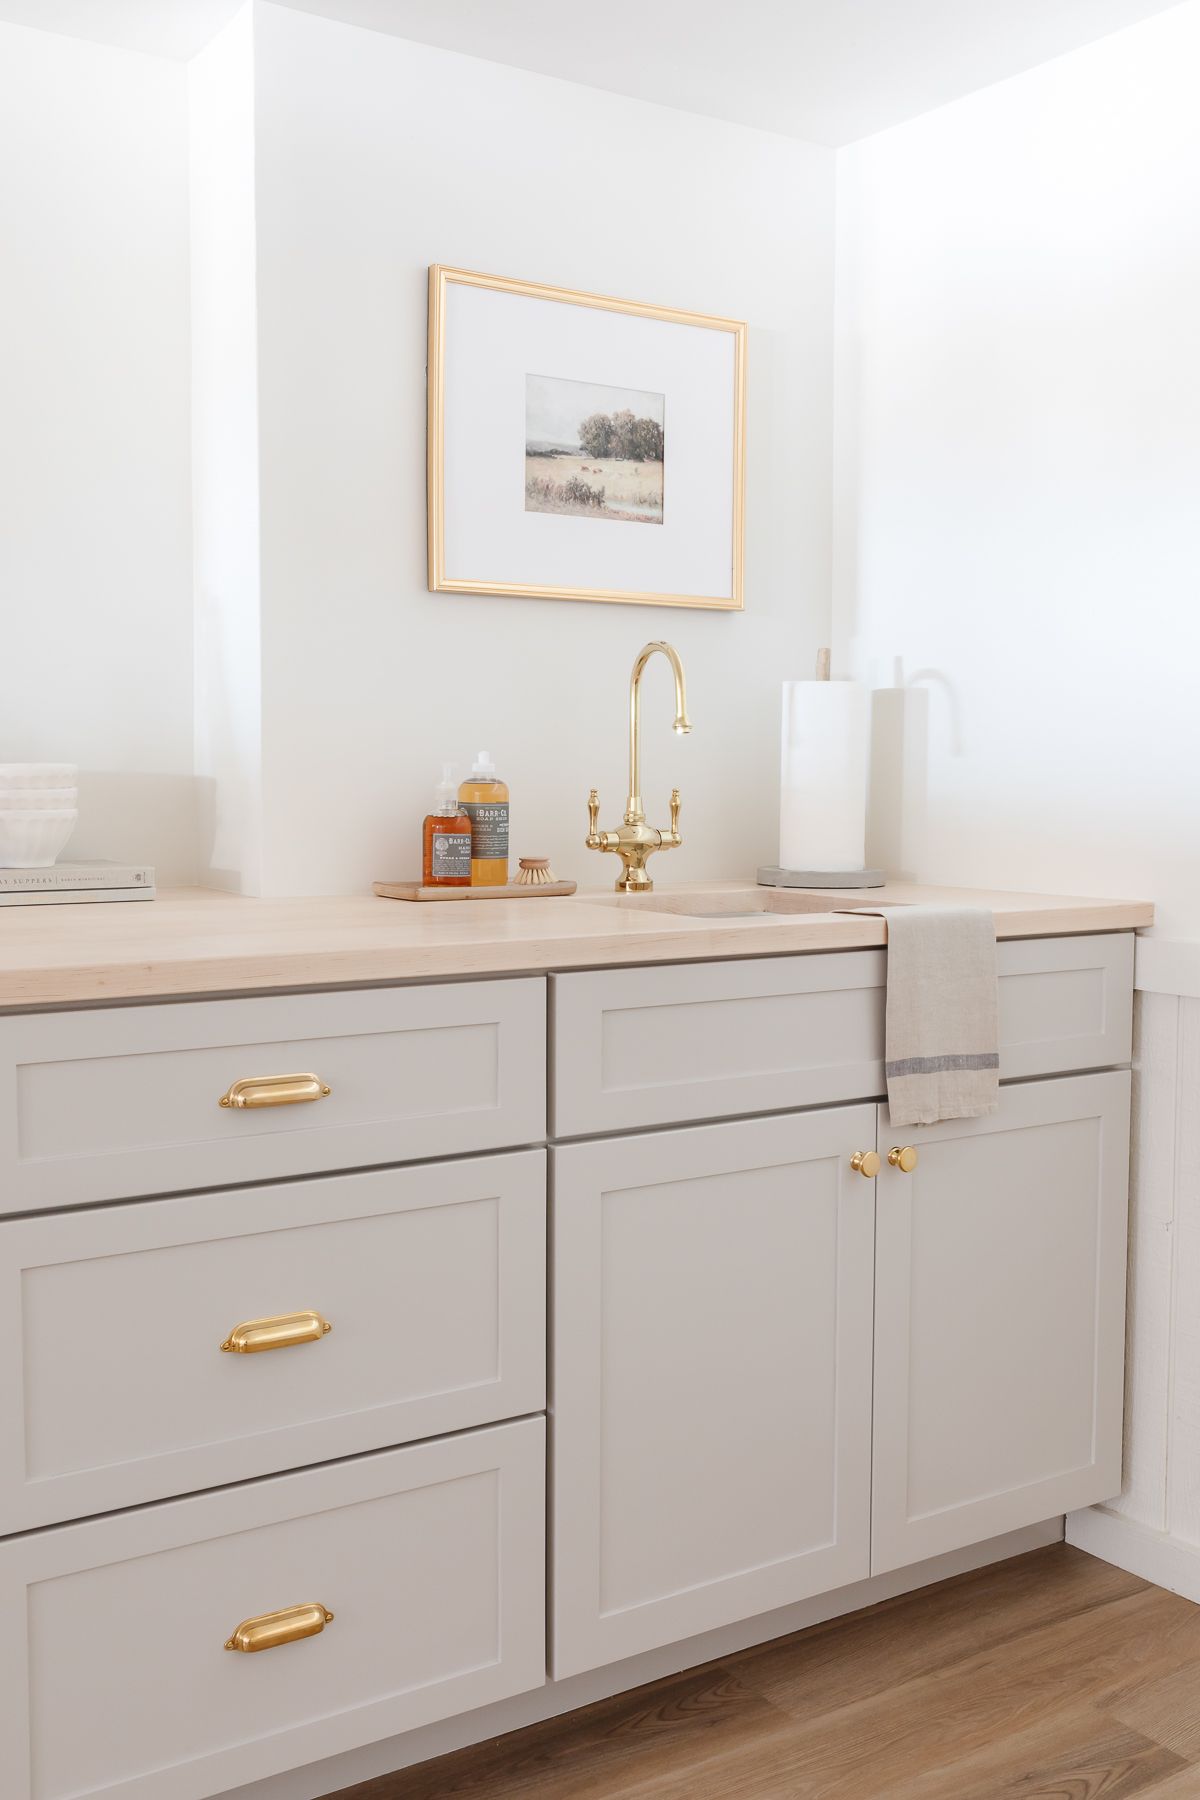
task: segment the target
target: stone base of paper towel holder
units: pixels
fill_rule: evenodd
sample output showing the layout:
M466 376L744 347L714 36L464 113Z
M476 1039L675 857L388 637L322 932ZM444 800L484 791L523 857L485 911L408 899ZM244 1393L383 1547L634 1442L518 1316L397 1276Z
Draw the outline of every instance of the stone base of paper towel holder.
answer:
M887 878L883 871L872 869L853 871L804 871L788 870L778 867L760 867L757 872L757 884L774 887L848 889L883 887Z

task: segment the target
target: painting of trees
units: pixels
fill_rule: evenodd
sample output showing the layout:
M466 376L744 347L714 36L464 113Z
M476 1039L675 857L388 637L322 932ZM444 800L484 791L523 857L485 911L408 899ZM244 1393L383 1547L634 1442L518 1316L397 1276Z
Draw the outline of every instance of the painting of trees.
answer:
M664 435L662 425L648 417L637 417L630 409L621 409L611 414L594 413L583 420L579 427L579 441L584 454L598 460L605 457L637 461L663 461Z
M643 417L635 421L632 436L633 447L630 454L639 461L662 461L664 454L664 433L662 424L651 418Z
M648 391L531 373L526 374L525 465L525 512L661 526L664 516L664 395Z
M584 454L598 460L613 454L613 420L611 414L595 413L584 419L579 426L579 441Z

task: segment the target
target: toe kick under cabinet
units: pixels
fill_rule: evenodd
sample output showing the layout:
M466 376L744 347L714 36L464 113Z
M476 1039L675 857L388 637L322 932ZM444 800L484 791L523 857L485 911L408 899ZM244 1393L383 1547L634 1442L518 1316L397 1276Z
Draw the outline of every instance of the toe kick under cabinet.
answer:
M882 1097L885 953L861 951L0 1016L0 1786L9 1800L198 1800L542 1686L629 1656L701 1634L1107 1497L1119 1487L1133 938L1114 933L1001 944L1002 1103L994 1118L894 1133ZM551 1461L546 1468L548 1193ZM547 1475L553 1602L545 1614Z

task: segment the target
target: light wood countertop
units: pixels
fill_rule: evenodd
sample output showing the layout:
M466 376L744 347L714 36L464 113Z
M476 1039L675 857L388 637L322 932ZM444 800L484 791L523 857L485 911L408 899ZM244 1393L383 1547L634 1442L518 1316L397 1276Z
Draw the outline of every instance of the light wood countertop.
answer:
M792 893L791 903L809 909L789 914L745 915L747 906L787 904L745 881L660 889L647 898L617 898L609 888L562 898L427 905L365 896L254 900L207 890L167 891L151 902L0 908L0 1009L474 976L859 948L885 944L886 921L870 914L838 913L837 907L930 902L980 904L994 910L998 938L1134 929L1153 924L1153 907L1148 903L892 884L877 890ZM714 909L708 917L660 909L691 905Z

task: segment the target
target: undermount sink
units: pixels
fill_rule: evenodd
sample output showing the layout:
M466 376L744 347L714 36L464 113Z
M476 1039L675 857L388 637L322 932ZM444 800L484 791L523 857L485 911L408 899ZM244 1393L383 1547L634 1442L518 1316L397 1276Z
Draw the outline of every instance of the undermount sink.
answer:
M879 904L878 897L871 897L871 890L864 890L861 898L847 898L843 891L833 889L827 893L810 890L763 888L702 892L595 895L585 896L590 903L700 918L771 921L775 919L804 914L870 910Z

